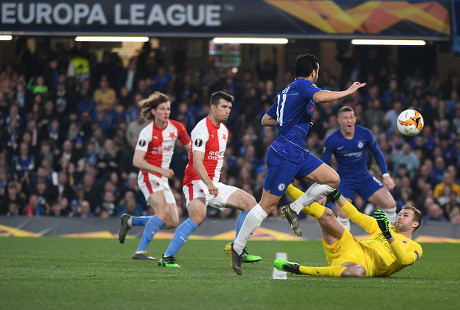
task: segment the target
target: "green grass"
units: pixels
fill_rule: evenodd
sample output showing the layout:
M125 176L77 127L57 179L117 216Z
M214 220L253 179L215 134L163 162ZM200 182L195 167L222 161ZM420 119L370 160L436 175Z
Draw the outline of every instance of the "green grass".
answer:
M306 265L326 265L321 243L317 241L295 242L249 241L250 252L264 257L261 263L243 265L244 274L238 278L230 268L228 259L223 250L226 241L188 241L179 254L178 263L183 267L179 269L159 268L156 261L132 261L131 256L140 240L129 239L121 246L116 239L15 238L0 238L0 309L204 309L433 309L458 309L460 302L460 244L423 244L424 255L417 263L388 278L359 279L317 278L289 274L287 280L272 280L273 261L277 252L286 252L290 260ZM170 240L153 240L149 248L150 254L158 258L168 245Z

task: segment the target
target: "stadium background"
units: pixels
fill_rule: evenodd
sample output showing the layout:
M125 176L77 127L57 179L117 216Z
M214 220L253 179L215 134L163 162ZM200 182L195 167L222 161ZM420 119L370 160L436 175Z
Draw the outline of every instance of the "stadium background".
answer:
M232 136L222 177L223 182L235 185L259 197L263 180L265 151L277 133L260 126L260 118L272 102L274 94L292 80L292 65L297 54L309 52L319 56L321 67L319 86L325 89L344 89L351 80L367 81L368 85L358 96L318 107L308 143L310 151L319 156L324 138L336 126L335 111L344 103L354 105L360 124L371 128L379 142L397 186L392 193L400 206L406 203L415 203L430 220L445 223L445 237L458 238L460 234L448 222L460 222L460 142L458 138L460 131L460 61L456 23L459 15L458 1L200 1L191 3L183 1L136 1L137 6L119 1L79 1L79 8L74 1L20 1L1 4L1 34L12 34L13 40L0 42L0 66L1 155L0 170L2 235L18 234L17 229L31 224L30 233L59 234L50 222L74 217L78 228L84 217L111 218L110 223L116 224L116 217L127 210L134 215L149 213L133 179L136 172L131 163L135 139L145 123L139 120L135 102L157 89L166 92L172 99L172 118L183 122L189 131L207 112L209 94L219 88L236 96L235 108L228 123ZM394 128L395 104L399 100L402 109L415 106L425 118L425 129L418 138L403 138ZM216 36L286 37L290 41L287 45L217 44L210 40ZM426 39L426 46L357 46L349 43L352 38ZM176 174L172 184L182 216L187 216L180 184L187 155L178 147L171 165ZM76 35L141 35L150 37L147 43L74 42ZM457 185L452 194L435 191L448 169ZM116 100L96 102L95 94L107 92L102 84L106 84L115 92ZM69 70L79 57L88 60L88 71ZM209 210L209 218L235 218L234 212L217 212ZM130 61L136 74L125 91ZM370 157L369 164L377 178L382 177ZM355 203L364 211L367 206L358 198ZM280 216L275 212L271 217L276 222ZM13 222L14 206L19 216ZM309 187L307 183L296 183L303 188Z

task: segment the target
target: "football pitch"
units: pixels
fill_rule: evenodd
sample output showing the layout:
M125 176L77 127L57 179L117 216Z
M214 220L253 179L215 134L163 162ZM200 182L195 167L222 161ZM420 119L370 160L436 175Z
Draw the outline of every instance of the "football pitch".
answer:
M182 269L160 268L156 261L134 261L130 258L138 244L139 239L127 239L124 245L119 244L117 239L83 239L46 237L36 238L16 238L2 237L0 241L0 309L232 309L460 309L460 244L450 244L422 243L424 254L417 263L388 278L357 279L333 278L318 278L288 274L286 279L273 279L273 261L278 252L286 253L288 259L306 265L326 266L326 262L320 241L248 241L249 252L264 257L261 262L253 264L243 264L243 276L236 276L229 266L229 259L223 251L226 241L204 240L189 240L177 257ZM149 247L149 253L158 259L169 244L169 240L154 240Z

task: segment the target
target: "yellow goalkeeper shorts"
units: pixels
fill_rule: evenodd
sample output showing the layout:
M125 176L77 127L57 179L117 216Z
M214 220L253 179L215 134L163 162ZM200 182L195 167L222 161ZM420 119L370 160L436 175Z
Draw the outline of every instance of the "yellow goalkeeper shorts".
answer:
M351 262L361 265L367 270L368 269L366 257L367 256L358 242L346 228L341 238L333 244L326 244L323 238L323 246L328 262L330 266L339 266L344 263Z

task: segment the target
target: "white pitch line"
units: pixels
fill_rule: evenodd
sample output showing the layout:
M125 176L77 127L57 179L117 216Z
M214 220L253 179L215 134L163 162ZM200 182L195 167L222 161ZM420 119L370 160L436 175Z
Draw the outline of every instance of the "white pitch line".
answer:
M275 268L274 267L272 278L278 280L286 280L287 278L287 273L283 271L280 271ZM283 252L277 252L276 254L276 258L282 258L287 260L287 253Z

